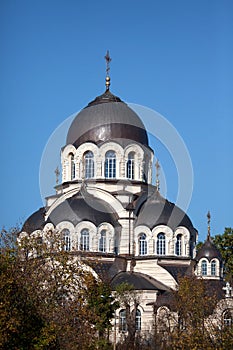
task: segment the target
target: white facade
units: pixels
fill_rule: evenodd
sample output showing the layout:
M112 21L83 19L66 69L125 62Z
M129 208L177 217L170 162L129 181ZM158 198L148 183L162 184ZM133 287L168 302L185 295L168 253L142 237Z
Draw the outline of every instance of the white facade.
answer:
M170 224L170 216L175 205L162 198L156 186L152 186L152 175L153 153L141 135L137 125L132 132L132 140L122 142L114 137L110 138L106 141L97 142L90 139L82 143L66 144L61 153L62 181L56 188L56 194L47 198L47 203L43 213L43 218L40 218L41 212L37 212L25 223L20 237L35 235L45 241L47 232L59 231L64 242L64 249L69 252L77 252L77 254L94 253L98 261L115 264L119 258L126 267L120 271L127 275L134 274L140 282L140 275L144 281L140 287L135 288L140 296L137 319L139 331L148 332L152 329L154 317L154 310L153 305L156 301L158 295L177 287L177 270L185 272L190 269L195 257L195 246L197 238L197 232L185 212L177 225ZM215 257L210 261L203 256L197 265L196 275L212 279L222 279L222 267L219 259ZM103 98L108 99L104 104L111 103L114 116L118 113L118 107L122 102L112 102L115 97L107 90ZM114 330L118 340L121 335L120 325L121 307L116 313L115 318L116 322ZM124 134L124 129L129 133L129 127L122 125L124 119L120 115L121 121L120 127L116 127ZM35 216L41 224L33 225ZM113 280L117 278L117 274L110 276ZM101 106L97 103L99 116ZM140 136L144 141L140 145ZM84 111L87 115L89 106ZM95 105L90 109L93 113ZM143 283L150 287L143 287Z

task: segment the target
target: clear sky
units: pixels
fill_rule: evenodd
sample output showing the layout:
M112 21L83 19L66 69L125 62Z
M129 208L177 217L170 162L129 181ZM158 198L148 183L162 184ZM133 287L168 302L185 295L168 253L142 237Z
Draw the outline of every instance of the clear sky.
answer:
M109 48L111 56L111 91L127 102L145 106L158 112L170 121L183 139L191 157L194 175L194 187L188 213L202 240L206 237L207 225L206 213L209 209L212 215L211 224L212 234L222 233L225 227L233 227L232 203L233 155L233 0L171 0L125 1L35 0L0 0L0 39L1 49L0 62L1 168L1 200L0 225L10 227L22 222L33 212L43 205L39 183L39 170L42 153L51 134L65 119L85 106L95 97L104 91L105 65L103 57ZM162 165L166 180L168 199L175 202L178 189L177 180L171 165L172 161L158 142L153 141L153 148Z

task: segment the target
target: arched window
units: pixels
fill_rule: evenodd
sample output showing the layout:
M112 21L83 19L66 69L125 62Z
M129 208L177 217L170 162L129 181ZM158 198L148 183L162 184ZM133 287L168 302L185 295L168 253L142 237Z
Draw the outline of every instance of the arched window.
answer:
M159 233L157 237L157 254L160 255L165 255L166 251L165 246L165 234L163 233Z
M146 235L145 233L141 233L139 237L139 255L146 255L147 253L147 246Z
M93 178L94 176L94 156L92 152L90 151L89 151L84 154L85 173L85 177L86 179Z
M63 249L66 251L70 251L71 249L71 244L70 231L67 229L63 229L62 232L64 245Z
M216 260L213 260L211 263L211 276L216 276Z
M135 325L136 331L140 331L141 329L141 313L139 309L136 310L136 314Z
M71 152L69 155L70 161L70 166L71 180L75 179L75 167L74 156Z
M127 330L126 315L126 310L124 309L120 311L119 314L119 331L126 332Z
M201 274L204 276L208 275L207 274L207 264L206 260L203 260L201 264Z
M89 251L89 233L88 229L83 229L81 232L80 246L80 250L87 251Z
M41 256L42 255L43 247L43 238L40 236L36 238L36 246L37 256Z
M231 326L233 323L233 318L231 313L230 310L226 310L223 314L223 321L225 326Z
M111 150L111 151L106 152L105 157L105 178L115 178L116 176L116 156L115 152Z
M136 178L135 177L135 173L134 175L135 170L134 157L135 153L134 152L130 152L128 155L127 168L127 178L132 179Z
M183 235L179 234L177 236L175 248L175 253L177 256L181 256L182 254L182 236Z
M106 252L106 230L102 230L101 233L101 235L99 241L99 251L102 252Z

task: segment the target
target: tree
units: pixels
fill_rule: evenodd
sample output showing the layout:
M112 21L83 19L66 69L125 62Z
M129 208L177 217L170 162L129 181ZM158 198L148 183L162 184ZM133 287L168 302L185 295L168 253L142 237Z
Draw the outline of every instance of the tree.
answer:
M188 349L211 348L212 344L208 328L205 327L205 320L214 309L217 303L217 299L214 295L210 296L207 293L206 284L204 280L198 279L194 276L180 278L178 282L179 287L174 293L174 308L177 312L178 317L174 329L172 330L171 345L172 349Z
M219 234L214 237L213 240L214 243L221 253L222 256L224 261L224 271L226 276L226 280L233 282L233 229L231 228L225 228L225 230L223 234Z
M109 293L102 282L88 264L88 259L84 260L75 255L71 255L63 249L64 245L60 232L55 230L47 232L46 239L43 243L37 234L29 236L25 235L18 239L18 232L14 231L7 233L4 229L1 234L0 277L1 286L0 293L1 301L0 308L0 347L6 349L31 349L50 350L101 349L100 342L101 335L105 341L105 331L109 326L113 313L110 299L101 306L96 307L103 294ZM103 321L100 313L105 308Z
M197 278L194 276L179 277L177 290L172 293L171 310L164 308L157 310L155 322L155 331L154 340L150 349L163 350L173 349L176 350L194 350L198 349L221 350L232 350L233 342L232 338L233 330L232 326L227 327L223 325L220 316L220 322L216 322L215 310L219 308L221 316L223 311L220 307L215 294L209 295L206 282L205 280Z
M138 307L140 303L140 297L138 293L134 290L133 286L127 283L120 283L116 288L116 297L119 302L120 307L122 307L125 313L125 318L126 322L125 329L125 336L120 345L119 343L117 349L122 350L126 349L129 350L134 350L139 349L138 347L139 345L137 341L136 330L137 330L136 325L136 315Z
M115 310L119 307L119 303L113 298L111 291L110 285L107 283L100 283L95 280L89 286L88 300L88 305L92 311L94 309L95 318L93 321L94 326L98 333L98 348L107 350L111 348L109 341L109 333L112 327L111 320L114 316Z

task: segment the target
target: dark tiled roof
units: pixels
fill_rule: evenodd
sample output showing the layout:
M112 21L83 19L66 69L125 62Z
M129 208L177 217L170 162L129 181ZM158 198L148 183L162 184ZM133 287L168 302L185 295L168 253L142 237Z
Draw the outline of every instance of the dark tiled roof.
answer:
M178 277L182 277L186 275L190 268L190 266L186 266L176 265L171 264L171 265L159 263L160 267L161 266L169 272L176 281L178 281Z
M161 196L159 192L155 191L142 205L139 209L137 215L137 219L135 225L137 226L141 225L145 225L152 229L156 226L162 224L167 225L173 229L177 228L179 226L183 226L187 228L191 231L195 230L189 217L178 207L173 203L170 202Z
M221 261L222 261L222 257L220 252L214 244L209 236L208 236L206 240L202 246L199 250L196 256L196 260L198 261L202 258L206 257L209 261L213 259L213 258L217 258Z
M225 296L223 289L222 289L225 284L223 281L219 280L205 280L206 290L206 294L209 296L217 299L216 301L223 299ZM158 296L155 304L155 308L157 308L157 309L162 306L166 306L172 311L176 311L175 308L175 296L174 292L170 291L164 291L166 292L161 292ZM211 314L214 310L207 307L205 311L206 311L207 315ZM212 307L214 307L214 303L213 302Z
M146 130L140 118L133 110L120 100L109 92L100 96L80 112L77 115L70 126L67 137L66 144L72 144L76 147L85 142L91 142L98 144L108 141L117 139L119 143L124 140L130 140L146 146L148 147L148 138Z
M106 90L102 95L98 96L92 101L89 104L88 102L88 106L84 108L88 108L88 107L104 103L115 102L122 102L122 100L118 97L114 95L109 91L111 90Z
M155 305L156 310L157 309L162 306L167 306L171 311L175 311L174 303L175 299L174 297L174 293L169 291L165 291L165 292L160 293L157 298Z
M115 257L114 261L110 261L104 260L104 258L103 256L103 261L98 261L93 264L92 263L92 267L101 278L104 281L109 282L116 275L121 271L125 271L126 267L126 259L122 257Z
M44 216L45 214L45 208L43 207L37 211L32 214L25 222L22 228L22 231L24 231L30 234L31 233L36 230L43 229L45 222Z
M75 225L82 221L89 221L93 223L97 226L103 222L107 222L111 224L115 227L118 226L117 219L117 215L109 204L104 201L89 194L85 190L85 193L79 193L70 198L69 198L56 207L51 213L47 221L52 223L55 225L62 221L67 221L71 222Z
M133 286L133 289L138 290L167 290L168 288L162 283L158 281L151 277L141 273L133 272L120 272L119 274L114 277L111 283L113 290L119 285L123 283L126 283Z

